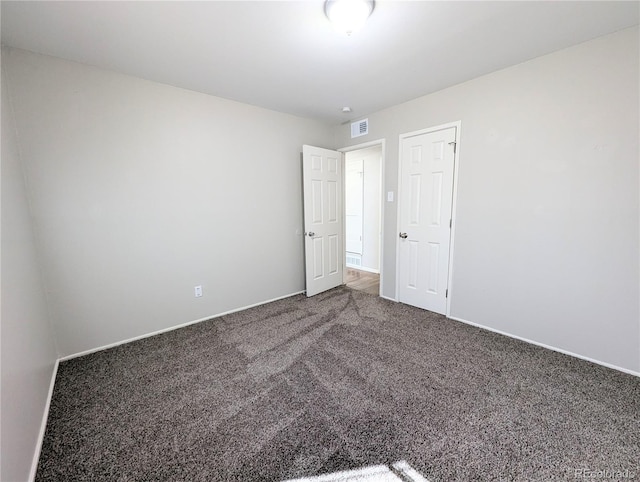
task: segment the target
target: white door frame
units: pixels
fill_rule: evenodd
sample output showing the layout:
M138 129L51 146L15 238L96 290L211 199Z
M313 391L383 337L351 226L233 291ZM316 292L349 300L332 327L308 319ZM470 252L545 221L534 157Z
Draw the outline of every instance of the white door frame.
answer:
M379 296L382 297L383 288L384 240L385 198L384 194L385 176L385 138L360 144L337 149L337 151L343 153L343 160L345 153L363 149L370 147L381 146L381 160L380 164L381 174L381 183L380 188L381 192L380 201L381 204L380 209L381 214L380 219L379 241L380 249L379 257L380 273ZM342 163L343 189L342 193L343 199L343 211L345 204L345 162ZM346 277L346 240L343 236L343 265L345 268L344 274ZM346 232L345 219L343 215L343 232Z
M457 121L402 134L399 135L398 179L397 208L397 218L396 235L401 231L400 221L401 203L400 186L403 154L402 150L403 140L407 138L430 133L455 127L456 131L455 139L456 145L454 156L452 207L451 216L452 224L450 232L450 247L448 265L448 276L447 283L448 295L446 301L446 318L450 317L450 307L453 296L453 282L452 284L454 244L456 223L456 211L457 203L459 162L460 142L461 121ZM400 251L398 242L396 237L396 276L395 299L399 301L399 257Z

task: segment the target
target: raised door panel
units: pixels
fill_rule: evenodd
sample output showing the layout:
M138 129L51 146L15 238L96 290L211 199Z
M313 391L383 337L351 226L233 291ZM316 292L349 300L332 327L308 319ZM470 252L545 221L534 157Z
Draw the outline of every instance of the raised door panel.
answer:
M399 281L398 296L400 301L440 313L446 313L446 291L448 279L448 271L450 236L450 222L452 203L454 163L453 146L455 139L456 128L450 128L405 138L401 140L399 225L400 231L408 233L406 239L399 239Z
M342 195L342 164L341 153L311 146L303 146L303 187L305 234L305 258L307 295L310 296L342 284L342 264L343 228Z

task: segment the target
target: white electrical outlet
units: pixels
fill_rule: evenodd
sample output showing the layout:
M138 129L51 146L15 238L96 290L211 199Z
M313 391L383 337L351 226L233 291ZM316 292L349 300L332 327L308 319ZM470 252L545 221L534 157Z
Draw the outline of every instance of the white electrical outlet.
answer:
M195 293L195 297L202 297L203 295L202 286L200 285L197 286L196 285L194 289Z

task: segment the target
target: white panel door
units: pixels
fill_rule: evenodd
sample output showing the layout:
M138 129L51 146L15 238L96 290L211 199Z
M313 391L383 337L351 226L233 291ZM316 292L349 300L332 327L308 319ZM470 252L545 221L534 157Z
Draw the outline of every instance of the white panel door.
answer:
M306 289L307 296L311 296L343 284L343 248L342 167L342 154L336 151L303 145L303 185L305 241Z
M401 139L401 153L399 207L399 269L398 301L446 315L446 302L448 278L453 185L456 127L445 129L413 136Z

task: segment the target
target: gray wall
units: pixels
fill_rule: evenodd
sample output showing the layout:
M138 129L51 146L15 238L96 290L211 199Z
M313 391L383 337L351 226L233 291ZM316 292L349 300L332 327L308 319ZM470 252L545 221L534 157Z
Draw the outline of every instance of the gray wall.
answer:
M638 28L632 29L561 51L371 115L369 137L350 140L348 126L332 128L324 124L18 50L4 51L2 60L15 110L15 132L3 81L2 112L2 480L24 480L31 465L56 355L54 329L62 357L304 289L301 203L299 146L345 147L376 139L386 138L384 191L397 191L398 134L461 119L462 125L451 315L633 371L640 371L639 272ZM395 297L396 203L385 203L384 295ZM204 286L204 297L195 300L192 289L197 283Z
M350 139L349 125L337 127L337 146L344 147L377 139L386 138L384 191L398 191L398 135L458 120L462 121L451 309L450 315L636 372L640 371L638 174L639 170L639 73L638 28L632 28L551 54L367 116L369 123L369 136ZM385 202L383 295L394 298L396 276L397 204Z
M43 269L61 356L65 356L300 291L304 289L300 150L304 143L333 148L333 128L325 124L19 50L7 50L4 54L24 165L30 185L35 224L40 234ZM203 285L204 297L194 298L195 285Z
M2 133L1 168L1 277L2 293L0 334L1 344L1 409L0 424L2 428L0 437L1 453L0 480L5 482L24 481L28 479L44 413L49 389L57 356L53 333L48 316L42 278L37 259L36 247L30 212L15 134L15 128L6 89L6 82L2 81L2 110L1 129Z

